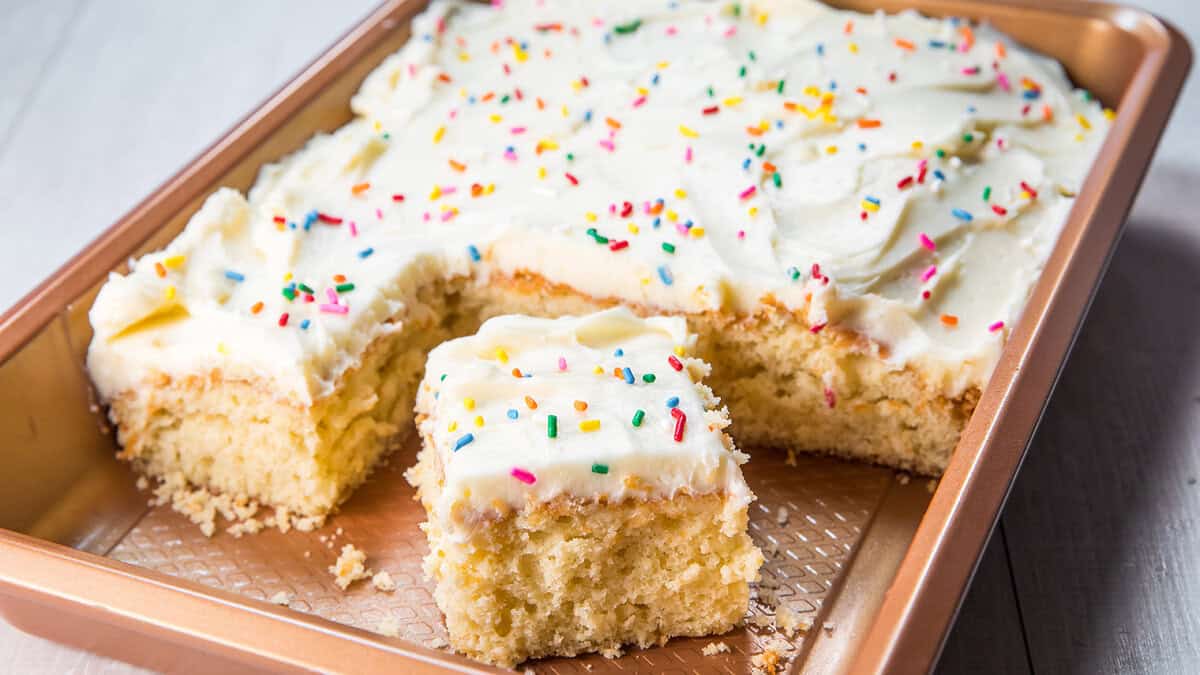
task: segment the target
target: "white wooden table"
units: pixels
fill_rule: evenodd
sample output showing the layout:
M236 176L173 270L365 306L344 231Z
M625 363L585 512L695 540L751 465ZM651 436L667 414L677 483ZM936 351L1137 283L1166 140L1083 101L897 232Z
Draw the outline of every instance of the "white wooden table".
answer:
M945 650L942 672L1200 672L1200 346L1200 133L1200 88L1186 91L1118 250ZM193 3L146 0L0 0L0 284L0 308L12 304L356 22L376 1L221 0ZM137 669L28 636L0 621L0 672L133 673ZM1192 35L1200 35L1200 3L1184 0L1139 0L1141 4L1172 20Z

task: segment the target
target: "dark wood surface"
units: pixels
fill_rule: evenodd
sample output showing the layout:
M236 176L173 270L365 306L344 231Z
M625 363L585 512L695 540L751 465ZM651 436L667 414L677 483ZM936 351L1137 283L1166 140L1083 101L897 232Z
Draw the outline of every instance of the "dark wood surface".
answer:
M945 673L1200 672L1200 322L1200 138L1193 126L1200 118L1200 95L1192 88L1184 97L1033 445L949 639L938 671ZM321 50L374 4L374 0L331 3L273 0L166 3L149 0L1 0L0 7L0 223L6 236L0 251L0 306L10 305ZM0 621L0 671L135 673L135 669L30 637ZM1144 0L1138 3L1170 18L1192 35L1200 32L1200 4L1187 0Z

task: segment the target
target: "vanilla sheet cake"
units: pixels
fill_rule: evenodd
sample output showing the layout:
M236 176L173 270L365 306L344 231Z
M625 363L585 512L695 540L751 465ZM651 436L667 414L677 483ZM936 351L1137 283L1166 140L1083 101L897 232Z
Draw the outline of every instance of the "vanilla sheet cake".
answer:
M638 318L623 307L577 318L542 319L510 315L487 320L476 335L447 342L432 350L417 400L418 427L425 443L417 465L408 473L428 513L426 571L437 581L435 600L444 613L453 647L479 660L507 666L541 656L617 650L626 643L647 646L681 635L696 636L727 631L743 618L762 557L746 533L751 495L738 466L747 460L725 432L729 416L701 380L709 366L687 355L693 341L682 318Z
M1024 50L990 29L955 20L845 13L805 0L747 3L665 1L510 0L502 3L436 2L414 22L411 41L372 72L352 101L355 119L263 170L247 196L225 188L212 195L176 240L109 279L93 305L89 370L118 430L123 455L145 472L249 497L303 514L325 514L360 483L397 433L408 427L424 354L443 339L469 334L495 314L581 315L613 305L684 318L698 338L695 354L713 365L709 384L730 408L738 444L832 453L930 474L941 472L1072 205L1072 198L1108 128L1109 111L1070 84L1057 63Z

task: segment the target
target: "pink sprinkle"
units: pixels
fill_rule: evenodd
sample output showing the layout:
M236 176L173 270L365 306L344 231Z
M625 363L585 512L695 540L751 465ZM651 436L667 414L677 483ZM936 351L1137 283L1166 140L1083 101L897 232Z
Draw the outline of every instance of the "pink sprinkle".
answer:
M685 162L691 163L693 158L693 152L692 147L688 146L685 153Z
M1003 91L1007 92L1011 92L1011 85L1009 80L1006 74L1002 73L997 73L997 84Z
M730 26L724 33L724 37L728 38L732 37L736 34L737 28L736 26Z
M918 236L921 246L930 251L936 251L936 246L935 242L928 237L925 233L920 233Z
M527 129L523 125L519 127L512 127L510 131L515 135L524 134Z
M381 209L377 208L375 211L375 213L377 217L377 219L381 220L383 219L383 215Z
M332 288L326 288L326 292L329 303L334 304L338 304L338 297L336 291Z
M737 233L737 238L740 240L744 240L746 236L746 232L743 230L739 230Z
M348 225L350 233L352 237L357 237L358 233L357 227L355 221L350 221Z
M756 186L752 185L739 193L739 199L745 200L751 197L755 194L757 190Z
M689 228L685 224L681 223L676 223L676 228L679 233L686 236L689 232Z
M666 34L670 36L673 36L677 34L678 30L675 26L669 26L666 30Z
M456 118L458 113L458 109L453 109L449 111L448 117L452 120Z
M919 161L919 162L917 167L919 171L923 171L927 169L928 161L929 160L923 159Z
M324 313L347 314L348 312L348 306L340 304L319 304L319 310Z
M429 212L424 212L423 215L423 221L428 222L431 220L431 216Z
M610 203L609 207L608 211L609 210L610 214L615 214L616 212L616 204L614 203Z
M417 72L417 68L416 64L408 64L408 72L410 77L415 77Z
M513 161L517 161L517 156L514 151L506 150L504 157L506 160Z
M567 362L565 357L560 356L558 359L558 369L561 371L567 371Z
M1005 324L1003 321L997 321L989 326L988 329L991 332L995 332L1000 330L1004 328Z
M820 333L826 326L828 322L824 322L815 324L810 327L810 332L814 334Z
M926 282L931 278L937 273L937 267L934 265L932 265L922 273L921 278L921 282Z
M605 139L599 141L598 144L610 152L615 152L615 147L614 143L610 140Z
M646 214L650 214L651 210L651 205L649 201L644 201L643 204L643 212Z
M445 186L440 188L441 195L451 195L456 193L457 189L455 186Z
M514 467L511 471L511 475L518 480L528 485L533 485L536 481L536 477L531 473L522 469Z
M646 96L641 96L635 99L632 104L634 108L639 107L646 102Z
M440 218L441 222L446 222L455 216L455 211L451 210L447 211L443 212Z

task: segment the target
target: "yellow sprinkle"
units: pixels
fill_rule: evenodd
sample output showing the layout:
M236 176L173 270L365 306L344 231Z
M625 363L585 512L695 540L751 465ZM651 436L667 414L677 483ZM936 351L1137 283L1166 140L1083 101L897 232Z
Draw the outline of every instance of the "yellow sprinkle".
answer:
M465 398L463 401L464 408L468 410L474 410L476 403L473 398Z
M581 421L579 424L580 431L587 432L593 432L599 430L600 426L600 420L595 419Z
M176 255L165 258L162 262L165 266L172 269L176 269L183 265L186 260L186 256L182 255Z
M769 14L765 12L762 12L757 15L755 19L758 25L762 26L766 24L769 19Z
M682 199L687 197L687 192L681 188L677 188L674 193L676 197Z
M680 125L679 128L680 133L687 137L692 138L696 138L700 135L698 133L685 125Z
M1077 114L1077 120L1080 126L1085 130L1091 130L1092 127L1088 119L1082 114Z
M636 224L631 222L627 224L627 230L632 234L638 234L640 230Z
M754 206L755 207L751 207L748 209L748 213L751 217L755 217L757 216L759 211L758 207Z
M164 288L164 296L167 301L175 300L176 292L176 287L172 285Z
M561 113L563 117L568 117L569 115L569 110L567 106L563 105L561 109Z
M435 132L433 137L433 141L435 144L440 143L445 134L446 130L446 126L440 126Z
M583 86L582 82L578 81L572 81L572 88L577 92L582 90Z
M641 285L649 285L651 281L652 280L648 277L642 277L640 280Z
M666 68L670 66L668 61L662 61L658 63L657 64L657 68L661 70Z
M284 275L283 280L285 283L290 281L293 279L293 275L290 271Z
M585 218L590 222L596 222L597 218L597 214L593 212L585 212Z
M667 210L664 214L668 220L673 222L678 220L678 214L673 210Z
M1111 120L1115 118L1116 114L1115 110L1108 108L1104 108L1102 113L1106 119Z
M522 49L518 43L514 42L512 46L513 50L514 56L518 62L524 62L528 59L528 54Z
M637 93L641 96L646 96L649 94L649 90L647 88L643 87L637 87L636 89Z
M375 131L379 131L382 129L382 125L380 121L376 120L375 122L374 120L373 126Z
M689 230L691 236L694 238L701 238L705 235L705 231L703 227L694 227Z
M429 199L432 201L436 201L442 194L440 186L435 185L430 194Z
M1085 140L1085 136L1081 133L1077 133L1073 139L1077 142L1082 142Z
M920 150L924 147L922 141L917 140L912 142L911 146L913 150Z
M1020 194L1020 198L1028 200L1032 197L1030 193L1026 190L1022 190Z
M849 51L852 53L858 53L859 49L857 44L852 42L848 44Z
M485 189L485 194L490 194L494 193L495 189L495 184L489 183Z
M539 167L538 171L538 175L539 179L545 179L546 175L547 175L547 171L545 167Z
M685 350L682 345L678 345L674 348L674 352L677 356L681 357L685 355Z
M539 152L550 150L557 150L560 146L552 139L547 138L539 141L535 149Z
M861 201L861 208L866 211L877 212L880 207L876 204L866 200Z
M498 360L502 363L507 363L509 359L506 351L502 348L497 348L495 351L495 355Z
M476 416L474 419L474 423L476 427L484 427L484 418L481 416Z
M819 97L821 94L820 90L816 86L811 85L804 87L803 94L813 97Z
M218 342L217 347L217 351L222 354L228 354L228 349L224 342Z
M739 96L729 97L723 100L723 105L730 107L736 106L742 102L743 98Z
M463 62L470 62L470 55L466 52L460 52L458 55L459 60Z
M458 426L457 421L452 421L448 426L448 432L452 432L456 431Z
M503 118L500 114L491 114L489 117L490 121L495 124L502 122Z
M826 148L826 153L830 155L837 154L839 148L835 145L831 145Z
M594 373L598 375L602 375L604 374L604 370L601 366L597 365L594 369Z

